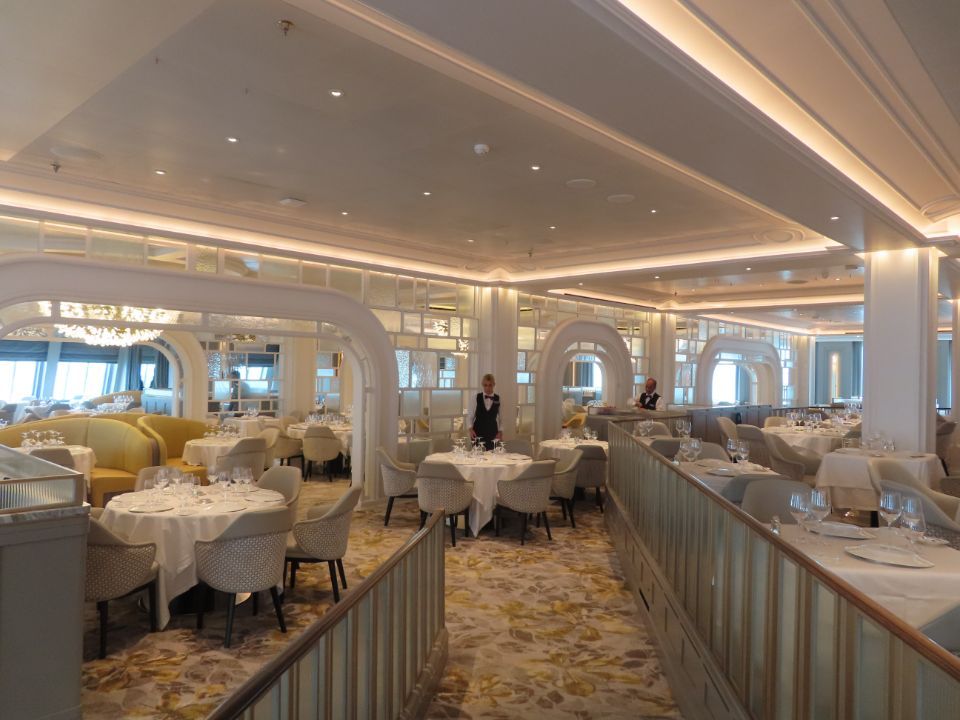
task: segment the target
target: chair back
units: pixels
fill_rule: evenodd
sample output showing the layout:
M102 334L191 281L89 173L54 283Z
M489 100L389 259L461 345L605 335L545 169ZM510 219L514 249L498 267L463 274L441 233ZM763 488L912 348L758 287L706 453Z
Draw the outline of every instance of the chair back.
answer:
M342 558L346 552L353 512L360 499L361 491L360 486L353 486L330 509L320 516L296 523L293 528L294 539L303 551L320 560L333 560Z
M766 466L769 466L770 459L763 431L757 426L746 424L742 424L737 427L738 436L739 440L749 442L750 448L750 461Z
M651 421L648 435L655 436L671 436L672 434L670 430L665 423L658 421Z
M917 479L908 469L898 462L881 458L873 465L882 484L886 482L893 482L911 489L912 494L921 494L937 505L946 516L952 519L960 517L960 498L934 490L925 483Z
M767 417L764 421L763 427L766 429L767 428L786 426L787 422L786 418L782 416L776 416L772 415Z
M531 443L529 440L522 438L513 438L503 442L505 451L511 453L516 453L533 457L533 448Z
M196 541L197 577L214 589L229 593L256 592L277 586L282 582L284 559L288 533L291 528L289 512L286 507L243 513L213 541Z
M900 493L902 498L905 495L913 495L920 498L926 524L941 527L956 532L960 532L960 525L945 512L930 495L933 491L924 492L919 484L909 485L881 478L880 485L880 490L890 490Z
M303 483L302 476L300 469L290 466L275 466L266 470L255 483L258 488L273 490L281 493L284 497L285 504L288 509L291 523L296 520L298 502Z
M330 427L323 425L315 425L307 428L303 440L303 455L306 460L317 462L325 462L336 459L340 455L342 447L340 442Z
M155 573L154 563L156 554L156 547L155 543L132 544L111 532L95 518L91 516L87 540L86 561L85 599L91 603L119 598L141 587L151 580Z
M68 469L74 469L75 466L72 454L68 448L60 447L46 447L33 450L31 454L33 457L42 459Z
M795 520L790 513L790 498L793 492L810 493L810 486L802 481L775 478L768 481L756 482L751 482L746 486L741 504L741 509L751 515L760 522L769 523L774 515L778 516L783 524L795 524Z
M217 472L230 471L237 467L250 467L253 474L253 480L257 480L263 472L266 452L266 441L261 437L241 438L225 455L220 456L217 460L216 468Z
M708 442L701 442L701 453L699 457L702 459L715 459L729 461L730 459L729 455L725 449L719 444Z
M431 447L432 453L440 453L451 452L454 446L453 438L446 436L448 437L439 437L432 440Z
M732 503L741 503L746 489L749 484L756 481L764 481L772 479L785 480L790 479L780 475L765 473L745 473L731 479L729 483L721 490L720 495Z
M556 461L551 460L543 460L534 462L513 480L502 480L498 482L499 503L515 511L525 513L537 513L545 511L549 505Z
M605 484L607 472L607 458L606 453L600 445L585 444L576 446L582 453L578 467L577 486L582 488L601 487Z
M409 463L400 463L388 454L385 448L377 447L377 455L385 494L389 497L406 494L412 490L415 485L417 477L415 466Z
M720 431L723 443L724 447L730 439L739 440L737 425L729 418L721 416L716 418L716 421Z
M770 462L769 467L776 472L789 478L794 481L802 482L805 474L805 464L795 457L791 447L781 438L771 433L767 433L763 435L767 446Z
M473 484L466 481L456 466L449 463L422 462L419 467L417 473L418 503L421 510L430 513L441 510L448 514L460 513L469 506L472 499Z
M418 466L417 473L417 477L418 481L427 478L452 479L464 480L463 476L457 467L451 463L439 462L423 462Z
M150 466L140 469L138 472L134 487L135 492L143 491L145 489L148 482L152 483L159 470L169 467L165 465L160 465L158 466Z
M654 451L669 459L674 458L679 451L681 439L677 438L657 438L652 441L649 447Z
M266 427L260 431L256 437L264 439L266 444L265 455L264 468L269 468L273 466L275 459L275 452L280 433L280 429L277 427Z
M570 499L574 496L579 469L579 464L583 454L581 449L575 449L568 454L562 463L558 462L555 467L551 488L551 496Z

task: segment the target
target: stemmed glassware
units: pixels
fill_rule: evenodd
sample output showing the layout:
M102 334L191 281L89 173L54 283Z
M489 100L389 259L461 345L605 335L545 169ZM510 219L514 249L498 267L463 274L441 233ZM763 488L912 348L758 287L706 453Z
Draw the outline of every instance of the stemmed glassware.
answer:
M700 438L695 438L691 437L687 442L687 455L690 462L696 462L700 455L702 450L702 442Z
M237 489L243 492L249 492L251 488L253 480L253 475L252 468L248 467L237 467L233 469L233 479L237 486Z
M806 533L809 531L804 521L805 521L810 512L809 493L804 491L796 491L791 494L789 502L790 512L799 527ZM806 541L800 535L797 540L798 544Z
M678 433L682 437L689 437L691 432L691 421L683 419L679 419L675 421L675 427Z
M827 491L821 488L815 488L811 491L810 498L810 512L816 519L818 526L822 528L822 524L824 520L831 512L831 505Z
M230 488L231 482L230 474L225 471L216 472L216 484L220 488L223 495L223 500L228 501L228 493Z
M892 529L894 525L900 517L902 512L902 502L900 493L884 489L881 493L879 503L879 512L885 523L888 530Z
M907 532L907 537L916 550L916 543L924 536L926 529L922 503L919 497L913 495L909 495L903 498L902 504L901 523Z
M738 463L745 463L749 460L751 448L749 441L743 440L745 441L738 441L736 449L736 456Z
M726 447L727 451L731 458L735 459L737 455L738 445L738 441L732 437L727 440Z

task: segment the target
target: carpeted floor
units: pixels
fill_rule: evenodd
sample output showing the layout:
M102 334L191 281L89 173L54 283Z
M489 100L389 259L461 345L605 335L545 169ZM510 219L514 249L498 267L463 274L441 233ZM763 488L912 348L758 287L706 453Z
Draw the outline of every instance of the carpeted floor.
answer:
M485 531L479 540L458 538L457 549L447 548L447 625L450 635L449 660L444 678L427 718L679 718L648 635L622 577L600 514L590 501L578 504L578 528L572 530L557 512L551 513L554 541L548 542L543 529L533 529L524 548L519 545L516 522L499 539ZM301 567L295 590L287 592L284 608L289 633L281 634L265 597L258 617L252 617L248 603L238 608L232 649L221 648L225 614L219 610L208 614L204 631L194 630L194 614L174 615L165 631L148 634L148 620L134 598L112 602L108 658L96 660L97 637L95 611L90 605L87 615L82 701L85 720L101 718L203 718L226 695L281 650L285 644L333 604L326 564ZM380 508L356 512L345 566L350 587L354 587L405 541L417 527L416 500L398 500L388 529L383 527ZM305 487L299 508L332 500L345 490L346 483L310 482Z

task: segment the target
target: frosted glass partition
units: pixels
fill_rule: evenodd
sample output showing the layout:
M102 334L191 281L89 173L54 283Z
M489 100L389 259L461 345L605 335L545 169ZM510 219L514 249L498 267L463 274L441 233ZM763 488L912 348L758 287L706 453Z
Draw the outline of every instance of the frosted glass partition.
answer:
M296 718L421 718L445 666L447 650L444 599L444 534L443 513L438 513L394 555L217 708L208 720L284 720Z
M648 609L668 666L681 671L670 673L677 697L713 709L713 716L822 720L856 718L867 720L956 718L960 701L960 660L826 571L743 512L614 425L609 428L610 460L605 518L631 586Z
M29 511L68 507L78 507L83 504L85 487L82 474L19 451L0 445L0 515Z

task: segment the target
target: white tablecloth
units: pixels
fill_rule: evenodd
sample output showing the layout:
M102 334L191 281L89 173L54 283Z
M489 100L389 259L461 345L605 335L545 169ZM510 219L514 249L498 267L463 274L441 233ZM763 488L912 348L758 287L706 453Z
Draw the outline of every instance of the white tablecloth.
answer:
M919 627L960 604L960 552L948 547L921 546L920 555L935 564L932 568L906 568L881 564L859 559L844 552L844 547L866 542L905 545L905 539L891 536L886 529L869 529L877 535L877 539L868 541L832 538L825 538L827 547L813 545L809 537L797 547L832 572L910 624ZM781 532L784 539L795 545L802 532L797 526L784 525Z
M503 454L485 453L481 462L462 458L452 453L435 453L425 457L425 462L449 463L456 465L463 476L474 483L473 498L469 512L469 519L471 531L475 537L479 534L480 529L492 519L498 495L497 484L500 480L511 480L517 477L533 462L532 458L524 455L508 453Z
M573 439L567 440L554 439L541 441L539 445L542 458L552 458L557 460L561 463L566 462L574 450L581 446L591 445L602 447L606 454L608 451L608 441L594 440Z
M341 444L341 450L345 456L350 456L353 439L353 429L351 425L327 425L333 432ZM287 426L287 434L293 438L302 439L305 435L308 427L320 427L324 423L293 423Z
M201 488L202 498L213 502L192 508L194 514L182 515L175 509L159 513L133 513L128 509L150 497L149 493L127 493L109 501L100 519L108 529L134 543L154 542L157 546L156 559L160 566L158 582L158 616L160 628L165 627L170 618L168 604L175 597L187 591L197 583L194 543L198 540L213 540L245 512L278 506L283 500L283 495L274 491L259 490L254 494L261 502L248 501L243 493L230 493L230 500L244 503L248 509L232 512L217 511L223 495L217 487ZM164 499L176 506L178 499L172 494L165 494Z
M185 443L182 459L185 464L207 467L207 468L216 466L218 457L226 454L236 445L240 438L234 437L216 437L212 438L201 438L189 440Z
M837 507L871 510L877 509L880 478L879 465L880 461L895 463L922 483L933 489L939 489L940 479L945 476L939 458L934 454L927 454L903 452L885 453L845 448L823 456L816 478L816 486L829 488L833 505Z
M238 428L239 437L256 437L265 427L280 427L279 419L268 417L235 417L225 419L223 425L230 425Z
M90 447L76 445L55 446L58 447L63 447L69 450L73 459L75 469L83 474L85 479L89 485L92 470L96 464L96 459L94 451ZM30 454L41 448L33 447L27 448L18 446L15 450Z
M842 443L843 433L836 430L815 430L807 431L777 427L765 429L761 432L777 435L789 445L811 450L821 455L825 455L841 447Z
M721 493L734 477L744 474L763 474L778 475L771 470L755 463L736 463L715 459L705 459L694 462L679 462L679 468L703 483L716 493ZM730 474L710 474L717 471Z

